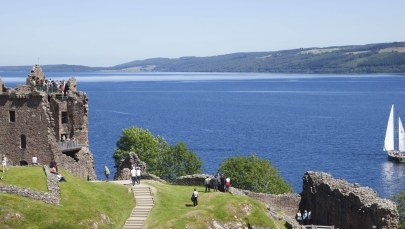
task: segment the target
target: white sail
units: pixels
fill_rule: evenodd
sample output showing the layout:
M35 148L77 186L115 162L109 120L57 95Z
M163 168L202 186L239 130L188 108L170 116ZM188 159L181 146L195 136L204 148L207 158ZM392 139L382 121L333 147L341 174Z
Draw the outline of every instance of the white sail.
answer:
M402 122L400 118L398 118L399 125L398 132L399 130L398 134L399 146L399 150L400 152L404 152L405 150L405 135L404 128Z
M394 105L392 105L388 121L386 133L384 145L384 150L387 151L394 150Z

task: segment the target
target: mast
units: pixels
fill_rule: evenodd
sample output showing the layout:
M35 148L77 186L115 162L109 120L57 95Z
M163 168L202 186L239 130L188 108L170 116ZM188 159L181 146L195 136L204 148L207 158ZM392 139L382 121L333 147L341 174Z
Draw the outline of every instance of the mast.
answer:
M405 150L405 134L403 125L401 120L399 116L398 119L398 137L399 145L398 149L400 152L404 152Z
M388 121L386 133L384 145L384 150L386 151L390 151L395 149L394 146L394 105L392 105Z

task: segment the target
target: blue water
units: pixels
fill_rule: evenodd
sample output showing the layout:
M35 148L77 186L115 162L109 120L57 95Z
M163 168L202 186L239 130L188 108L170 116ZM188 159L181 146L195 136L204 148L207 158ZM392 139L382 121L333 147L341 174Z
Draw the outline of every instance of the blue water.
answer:
M302 188L302 177L305 171L324 171L336 177L371 187L385 198L405 189L405 164L397 164L387 161L386 154L382 151L386 125L391 104L395 104L399 115L405 116L405 77L400 75L348 75L344 76L328 75L233 74L177 73L150 73L144 74L122 73L48 73L46 77L55 79L72 75L77 76L79 90L85 91L89 95L90 148L94 155L97 176L101 178L104 164L113 167L112 154L122 129L133 126L149 129L153 134L162 136L171 144L182 141L203 160L203 172L213 174L222 160L230 156L255 154L271 161L281 174L293 187L295 191L300 192ZM17 81L24 82L24 78L14 78L18 73L0 72L8 87ZM18 75L25 76L26 72Z

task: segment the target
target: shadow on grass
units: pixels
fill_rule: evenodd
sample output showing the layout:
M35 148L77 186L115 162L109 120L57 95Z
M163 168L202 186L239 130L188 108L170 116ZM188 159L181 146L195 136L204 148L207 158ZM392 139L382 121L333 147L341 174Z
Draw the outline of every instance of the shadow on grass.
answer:
M194 207L194 205L192 204L185 204L186 207Z

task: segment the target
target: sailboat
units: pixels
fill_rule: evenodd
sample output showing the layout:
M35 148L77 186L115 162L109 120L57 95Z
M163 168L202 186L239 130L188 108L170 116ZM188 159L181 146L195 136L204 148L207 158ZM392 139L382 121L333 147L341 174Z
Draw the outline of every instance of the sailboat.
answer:
M394 117L394 105L392 105L388 121L384 145L384 151L386 151L388 155L388 159L397 162L401 162L405 163L405 154L404 156L405 148L405 134L403 125L401 120L399 116L398 119L398 147L396 150L395 143L395 138Z

